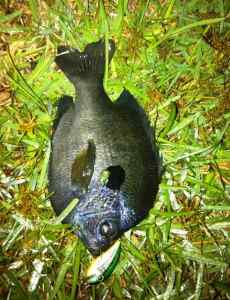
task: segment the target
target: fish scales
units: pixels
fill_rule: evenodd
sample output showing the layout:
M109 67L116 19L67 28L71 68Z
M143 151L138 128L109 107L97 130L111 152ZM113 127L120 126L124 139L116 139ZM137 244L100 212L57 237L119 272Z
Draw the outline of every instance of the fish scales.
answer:
M152 206L157 193L161 177L161 161L154 137L154 133L143 110L129 92L124 90L116 102L112 102L104 91L103 84L103 79L105 63L105 46L103 41L88 44L83 52L64 46L59 47L57 56L55 60L58 65L75 87L77 98L74 102L69 96L65 96L60 100L52 138L52 152L49 167L49 189L52 194L51 201L54 210L58 214L70 203L73 198L79 198L79 203L63 221L76 227L76 233L82 240L92 254L97 255L109 247L121 234L141 221L145 217ZM115 49L114 42L110 41L109 61L111 60ZM106 170L108 177L102 180L102 175Z

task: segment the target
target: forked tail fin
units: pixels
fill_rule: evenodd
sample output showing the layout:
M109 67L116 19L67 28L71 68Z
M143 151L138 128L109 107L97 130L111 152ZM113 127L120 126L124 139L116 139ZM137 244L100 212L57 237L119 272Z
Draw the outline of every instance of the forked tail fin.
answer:
M56 64L57 64L71 82L76 85L78 81L94 79L95 81L100 80L103 78L105 66L105 44L103 40L93 43L88 44L85 48L83 52L78 51L77 49L71 48L67 46L58 46L58 53L55 59ZM113 41L109 39L109 61L111 60L115 51L115 45Z

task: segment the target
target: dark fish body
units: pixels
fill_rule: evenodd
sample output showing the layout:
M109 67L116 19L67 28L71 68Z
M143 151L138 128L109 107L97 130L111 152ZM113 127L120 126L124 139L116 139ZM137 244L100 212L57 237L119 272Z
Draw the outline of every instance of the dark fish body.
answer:
M112 103L103 89L103 81L105 58L105 47L103 41L87 45L84 52L66 47L59 47L57 56L55 61L74 85L78 96L74 103L71 97L65 96L59 100L57 118L54 125L54 131L52 139L52 152L49 171L49 191L53 193L51 200L52 205L56 213L60 214L73 198L79 198L79 203L64 221L77 227L76 232L93 255L97 255L106 248L124 232L138 223L145 217L152 206L157 193L160 180L161 167L158 149L153 138L154 134L150 127L146 116L143 110L128 91L124 91L116 102ZM110 40L109 60L114 55L114 44ZM106 170L109 175L106 181L101 180L102 175Z

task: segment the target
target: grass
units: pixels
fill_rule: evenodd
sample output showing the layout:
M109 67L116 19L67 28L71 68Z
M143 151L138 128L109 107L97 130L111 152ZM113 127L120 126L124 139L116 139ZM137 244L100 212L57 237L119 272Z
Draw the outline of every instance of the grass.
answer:
M0 52L2 56L0 63L0 152L0 298L5 299L136 299L230 299L229 279L230 275L230 216L229 187L230 179L229 124L230 120L229 107L230 84L229 63L230 52L229 47L229 14L230 4L225 0L207 1L129 1L125 0L109 1L45 1L31 0L24 2L6 0L1 2L0 27ZM73 88L53 62L57 45L64 43L82 49L88 43L96 40L103 36L116 40L117 50L111 65L106 71L105 86L111 98L115 100L125 86L134 95L145 109L153 125L158 113L156 134L166 169L158 196L148 218L123 236L121 259L112 276L106 282L90 287L84 280L84 274L90 260L88 253L79 240L55 217L48 200L47 185L47 172L50 150L50 136L58 98L63 94L75 95Z

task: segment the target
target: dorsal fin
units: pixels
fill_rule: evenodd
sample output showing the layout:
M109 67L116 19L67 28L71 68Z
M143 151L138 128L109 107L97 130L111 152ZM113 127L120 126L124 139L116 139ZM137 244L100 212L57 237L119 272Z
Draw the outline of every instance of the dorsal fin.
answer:
M140 106L136 100L128 90L124 89L120 96L115 103L117 105L121 107L123 107L129 110L137 116L138 116L139 121L143 123L142 124L148 136L151 141L154 139L155 142L155 140L154 135L155 137L154 130L150 125L150 123L143 108Z
M128 90L124 89L120 96L114 104L130 111L134 114L135 114L139 121L141 122L144 129L152 146L152 150L154 154L155 158L155 159L158 163L158 167L159 183L161 180L161 178L164 171L163 162L162 156L160 154L159 149L156 143L155 130L150 124L149 120L144 110L138 103L136 100Z

